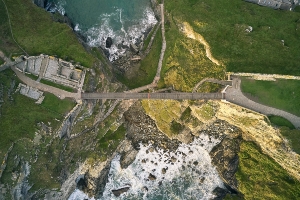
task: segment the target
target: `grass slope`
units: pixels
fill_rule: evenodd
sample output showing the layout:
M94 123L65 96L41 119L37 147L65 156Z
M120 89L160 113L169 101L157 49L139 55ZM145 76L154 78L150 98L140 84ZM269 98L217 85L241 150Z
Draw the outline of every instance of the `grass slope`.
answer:
M294 114L300 117L300 100L299 102L300 94L300 81L296 80L283 80L279 79L276 81L267 81L253 80L245 78L242 78L242 83L241 87L243 92L247 94L247 93L253 97L262 104L281 109Z
M0 3L0 49L7 55L11 52L19 52L20 50L16 45L12 39L11 36L8 20L7 13L3 2L1 0Z
M57 22L53 22L51 18L51 14L33 4L31 0L4 0L8 8L14 35L17 41L25 50L29 55L37 55L41 53L52 55L56 55L61 58L68 60L74 60L87 67L91 66L94 62L93 56L87 53L83 46L79 43L77 38L70 27L65 24L62 24ZM7 39L5 40L11 41L10 37L7 22L3 19L7 19L2 12L0 12L4 18L0 20L2 26L0 26L0 31L5 32L5 34L0 36L1 40ZM2 5L0 10L4 12ZM9 47L7 51L11 50Z
M269 119L271 123L277 126L282 126L287 127L291 129L295 129L294 125L291 122L284 118L279 116L275 116L271 115L273 116L268 116Z
M153 80L156 74L159 59L161 50L162 42L162 36L161 29L159 29L156 35L150 51L146 58L143 59L140 63L139 69L137 71L133 76L129 78L120 74L117 74L117 78L124 84L126 85L131 89L146 85L151 83Z
M13 74L12 70L6 70L0 73L0 88L3 84L3 96L4 103L1 104L0 111L0 138L1 136L0 145L0 158L1 160L11 144L20 138L24 138L33 139L35 131L36 131L38 122L42 122L46 123L50 122L52 127L56 128L58 126L58 122L54 119L62 120L65 113L72 109L74 103L69 100L61 100L53 95L49 94L45 94L44 102L40 105L35 104L34 100L24 96L17 93L12 95L11 99L7 94L10 89L13 93L18 85L19 81ZM12 82L15 82L15 85L12 89L11 86Z
M238 182L238 188L244 195L244 199L277 199L300 199L300 183L289 175L283 168L272 159L266 155L262 154L258 147L254 143L248 142L243 142L241 145L239 156L240 161L238 170L236 175Z
M193 87L200 81L204 78L208 77L217 78L224 78L224 66L218 66L210 61L206 56L204 46L197 41L187 38L184 34L179 31L179 24L186 20L186 19L179 17L183 14L178 15L174 15L170 8L171 4L174 6L178 5L187 7L186 5L182 5L178 2L172 1L172 3L165 1L167 9L167 12L171 12L172 15L165 15L165 26L167 46L164 59L163 64L161 75L164 79L161 79L160 85L173 86L176 90L187 91L192 91ZM210 91L210 86L207 91L202 91L205 92ZM196 10L192 11L196 13Z
M263 7L240 0L225 0L221 1L203 0L183 0L177 1L169 0L165 0L166 11L181 21L186 21L192 25L195 31L203 35L212 48L212 52L215 57L225 63L228 71L241 72L272 73L300 75L300 50L299 46L300 42L300 13L296 12L274 10L266 7ZM248 33L244 30L249 26L253 26L253 32ZM280 41L284 39L284 45Z
M294 152L295 152L300 155L300 130L294 129L292 130L286 127L281 127L280 130L282 135L288 140L290 145Z

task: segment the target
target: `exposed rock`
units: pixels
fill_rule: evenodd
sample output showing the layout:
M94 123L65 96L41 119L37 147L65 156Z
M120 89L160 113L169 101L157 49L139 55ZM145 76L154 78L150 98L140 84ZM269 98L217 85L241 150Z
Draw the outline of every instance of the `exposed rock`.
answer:
M126 192L130 189L130 187L126 187L124 188L119 189L115 190L112 190L112 193L117 197L118 197L122 194Z
M131 43L130 44L130 49L133 53L138 54L139 53L139 49L135 44Z
M106 48L110 48L112 46L113 42L113 41L111 37L107 37L106 42Z
M107 182L110 168L111 160L109 160L105 166L101 171L97 177L93 177L89 172L86 174L86 178L88 181L88 185L92 185L90 186L88 186L88 190L84 191L87 193L91 196L95 196L95 200L96 199L102 196Z
M162 168L162 174L165 174L166 173L168 168Z
M217 187L213 190L213 194L217 197L213 198L213 200L220 200L224 199L226 195L228 192L227 190L219 187Z
M215 146L210 153L211 159L212 157L212 162L216 167L219 174L221 178L224 182L228 190L232 193L237 193L238 189L237 188L237 181L235 176L236 170L237 172L239 162L238 153L240 149L240 143L242 139L242 131L236 127L233 126L224 121L218 121L219 125L219 129L223 132L226 131L223 129L229 130L234 133L232 133L227 135L226 136L222 141L222 142Z
M244 30L249 33L253 31L253 27L249 26Z
M128 111L124 113L124 115L127 127L127 134L126 136L128 140L131 140L133 147L139 151L140 143L145 144L149 144L149 141L153 141L151 143L154 148L168 149L170 151L176 151L180 143L176 138L172 140L159 130L158 129L154 121L148 116L144 112L139 101L131 107Z
M137 155L138 151L134 149L129 140L124 140L120 145L120 146L117 151L121 154L120 163L120 164L123 169L128 167L135 159L136 155Z
M154 175L150 173L148 177L149 179L149 180L153 181L156 180L156 176L154 176Z
M87 181L84 174L83 175L79 175L76 179L75 181L76 183L76 187L81 190L84 190L87 186Z

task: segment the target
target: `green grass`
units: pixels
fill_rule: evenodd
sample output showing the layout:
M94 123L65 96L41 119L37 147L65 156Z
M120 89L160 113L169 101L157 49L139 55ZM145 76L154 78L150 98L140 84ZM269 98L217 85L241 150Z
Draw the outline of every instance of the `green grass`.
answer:
M240 149L239 156L240 161L238 170L236 174L236 177L238 181L238 187L239 191L243 193L245 199L300 199L300 183L295 179L288 174L285 169L284 169L271 158L261 153L261 151L254 143L248 142L242 142Z
M75 89L70 87L58 84L48 80L43 79L42 78L40 82L44 84L58 88L69 92L75 92Z
M4 60L0 58L0 65L4 64L6 62Z
M162 41L161 28L157 33L153 42L151 51L150 52L145 59L144 59L140 62L140 66L139 69L135 75L129 79L123 75L118 74L117 77L122 83L126 85L130 88L135 88L148 84L150 84L153 80L156 74L159 59L162 45Z
M38 78L38 76L32 74L28 74L26 73L25 75L30 78L34 80L37 80Z
M221 1L203 0L179 0L181 1L165 0L165 6L166 10L173 18L177 18L181 21L186 21L192 25L195 31L203 35L210 45L214 56L225 64L228 71L240 72L273 73L300 75L300 50L299 46L300 40L300 12L282 11L256 5L240 0L225 0ZM253 26L253 32L246 34L245 29L249 26ZM285 41L283 47L281 40ZM197 22L201 22L200 27ZM169 43L171 41L169 36Z
M283 127L279 130L281 130L281 134L286 138L287 138L291 146L291 147L293 150L294 151L300 155L300 130L294 129L292 130L286 127Z
M300 85L300 80L283 80L279 79L276 81L267 81L253 80L245 78L242 78L242 84L241 86L243 93L248 94L249 97L255 98L255 100L263 104L283 110L289 112L298 116L300 116L300 89L299 91Z
M206 56L204 46L197 41L188 38L180 32L178 25L186 19L180 18L184 14L177 15L173 15L173 13L168 7L170 8L170 4L177 6L177 5L187 7L187 5L178 3L182 1L173 1L169 3L166 1L167 12L171 12L171 15L165 15L165 25L167 48L165 54L161 76L162 78L159 84L161 87L166 86L174 86L175 90L186 91L192 91L193 87L200 81L204 78L208 77L217 78L224 78L225 66L218 66L210 61ZM195 10L190 12L199 12L196 7ZM179 7L179 13L182 12ZM197 20L194 17L193 20Z
M99 141L97 146L97 150L98 150L102 153L100 154L104 154L108 156L111 154L112 154L119 144L121 140L123 140L125 137L126 127L125 129L124 125L120 125L116 131L108 130L108 131Z
M184 128L184 126L180 123L176 122L178 121L173 120L171 123L170 130L171 128L172 133L177 134L179 134Z
M269 119L271 123L277 126L282 126L287 127L291 129L295 129L294 125L291 122L284 118L279 116L275 116L271 115L273 116L268 116Z
M12 95L13 99L14 100L10 100L7 94L10 87L10 85L13 80L16 82L15 87L12 89L13 93L18 85L19 81L11 70L6 70L0 73L0 84L4 85L4 101L0 109L1 116L0 117L0 125L1 129L0 134L1 139L0 142L0 158L2 159L7 150L11 144L13 142L21 138L26 138L33 139L35 131L36 131L38 122L43 122L45 123L50 122L52 127L56 128L58 126L58 122L54 119L62 120L65 113L71 109L74 103L68 100L64 100L62 101L55 97L49 94L45 94L44 102L40 105L35 104L35 100L29 98L18 93Z
M146 50L150 42L151 38L153 35L158 25L159 24L156 24L149 33L144 41L143 50L143 51Z
M19 52L21 51L16 45L12 39L11 36L8 20L7 13L3 2L1 0L0 3L0 48L6 55L7 57L10 53L11 52Z
M56 55L61 58L67 60L73 60L80 63L84 66L89 67L93 64L95 60L93 56L89 54L79 42L76 36L73 32L71 28L64 24L52 21L51 14L33 4L31 0L5 0L10 16L14 35L17 41L25 50L30 55L39 55L41 52L49 55ZM4 37L9 39L9 30L6 24L2 30L7 32L4 36L0 36L2 41ZM6 23L5 20L1 20L2 23ZM2 5L0 9L3 9ZM8 18L6 17L2 19Z
M58 99L55 95L49 93L45 93L45 98L41 105L42 106L45 108L46 108L51 111L58 113L61 115L65 115L75 106L75 102L70 101L72 100L66 99L62 100Z

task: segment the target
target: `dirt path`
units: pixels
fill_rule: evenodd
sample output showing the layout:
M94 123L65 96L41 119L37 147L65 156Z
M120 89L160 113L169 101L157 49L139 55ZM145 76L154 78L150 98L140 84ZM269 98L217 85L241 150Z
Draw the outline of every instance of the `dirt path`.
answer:
M210 47L208 43L204 38L203 36L198 33L194 32L193 28L188 24L190 23L184 22L183 25L183 32L187 37L195 40L199 42L203 45L204 45L205 51L206 51L206 55L211 61L217 65L221 65L221 62L214 58L211 52Z
M156 76L154 77L153 84L157 84L159 82L160 78L161 71L164 57L165 52L166 48L165 30L164 23L164 4L160 4L161 8L161 21L162 37L162 46L159 60L158 64L157 73L156 71Z
M26 76L21 72L16 69L14 66L10 68L15 72L15 73L21 81L28 85L28 86L36 88L42 91L51 93L58 97L58 98L63 99L68 97L69 98L73 98L77 100L79 100L81 99L81 95L78 93L74 93L68 92L64 90L57 88L44 84L37 82Z
M231 85L232 83L232 81L218 80L219 79L210 78L206 78L202 80L197 84L196 85L193 89L193 92L196 92L200 85L201 85L205 82L218 83L216 84L227 85Z
M292 114L285 111L274 108L260 104L249 99L242 93L240 87L241 83L241 79L237 78L234 78L232 83L232 87L228 87L226 91L226 100L233 103L244 107L258 112L267 115L273 115L280 116L287 119L288 120L298 129L300 129L300 117L297 116Z

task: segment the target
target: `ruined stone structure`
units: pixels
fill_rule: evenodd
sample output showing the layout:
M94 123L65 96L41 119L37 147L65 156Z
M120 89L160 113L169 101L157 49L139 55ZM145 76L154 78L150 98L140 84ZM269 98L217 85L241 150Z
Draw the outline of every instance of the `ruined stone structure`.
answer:
M38 56L24 57L24 62L19 63L16 65L17 69L23 73L28 73L39 77L37 79L38 83L42 79L48 80L53 82L73 88L78 89L80 88L85 76L85 72L81 66L75 66L71 63L62 60L51 56L43 55Z
M35 88L31 87L28 86L21 83L20 83L16 91L17 92L19 91L22 95L26 96L35 100L37 100L36 102L37 104L41 104L45 97L44 95L43 97L43 92L42 92Z
M298 4L299 6L299 1L297 0L245 0L245 1L257 4L263 6L269 7L275 9L289 10L293 10Z

